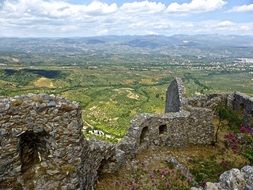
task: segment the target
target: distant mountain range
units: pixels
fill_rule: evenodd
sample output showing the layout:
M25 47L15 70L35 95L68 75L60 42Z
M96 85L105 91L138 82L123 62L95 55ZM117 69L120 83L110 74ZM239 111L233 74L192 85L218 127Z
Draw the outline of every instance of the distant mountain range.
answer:
M224 46L243 47L253 47L253 36L219 35L177 35L169 36L149 35L144 36L107 36L93 37L75 38L71 38L73 41L86 43L89 44L94 44L115 43L119 44L128 45L132 47L149 48L157 48L167 46L171 47L176 46L203 46L201 47L211 46L215 47L216 46L220 47ZM68 38L62 38L61 41L64 42L68 41Z
M0 38L0 51L3 52L7 51L10 52L37 52L41 53L60 52L73 52L71 53L93 50L99 50L105 52L119 53L130 52L140 53L147 52L147 53L154 52L158 53L161 52L166 53L190 54L195 52L217 53L220 51L229 55L233 55L235 51L238 51L246 54L243 56L252 55L253 50L253 36L227 35L208 35L183 35L161 36L156 35L138 36L110 36L88 37L58 38Z

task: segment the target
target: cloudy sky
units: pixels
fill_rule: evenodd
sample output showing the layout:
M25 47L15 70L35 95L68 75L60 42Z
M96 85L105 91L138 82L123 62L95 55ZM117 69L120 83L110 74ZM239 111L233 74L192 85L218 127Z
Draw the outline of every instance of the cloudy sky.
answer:
M48 37L57 36L61 37L80 36L115 35L141 35L154 34L161 35L184 34L205 34L207 33L249 35L253 35L253 0L151 0L146 0L142 1L136 0L102 0L98 1L90 0L0 0L0 36L35 37Z

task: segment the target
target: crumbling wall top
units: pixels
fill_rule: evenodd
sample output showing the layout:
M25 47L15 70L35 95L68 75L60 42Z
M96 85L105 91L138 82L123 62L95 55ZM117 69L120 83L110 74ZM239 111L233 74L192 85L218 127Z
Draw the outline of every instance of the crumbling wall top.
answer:
M76 110L80 108L80 105L76 102L72 102L62 97L57 96L53 95L41 94L27 94L29 95L24 95L12 97L0 97L0 113L7 112L13 110L14 107L19 108L26 106L24 107L30 107L32 111L33 108L36 111L42 111L42 109L56 107L54 108L58 108L62 110L69 111Z

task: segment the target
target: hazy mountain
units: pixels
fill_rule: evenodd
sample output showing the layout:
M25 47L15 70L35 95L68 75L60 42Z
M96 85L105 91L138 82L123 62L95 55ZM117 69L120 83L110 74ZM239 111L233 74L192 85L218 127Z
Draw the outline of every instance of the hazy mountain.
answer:
M0 52L10 52L29 53L29 52L46 54L55 53L67 54L70 53L80 53L84 52L89 53L90 51L99 53L104 52L115 54L128 53L153 53L151 52L176 55L201 55L199 54L207 55L238 56L253 56L253 36L219 35L178 35L168 36L148 35L146 36L109 36L87 37L65 38L0 38Z

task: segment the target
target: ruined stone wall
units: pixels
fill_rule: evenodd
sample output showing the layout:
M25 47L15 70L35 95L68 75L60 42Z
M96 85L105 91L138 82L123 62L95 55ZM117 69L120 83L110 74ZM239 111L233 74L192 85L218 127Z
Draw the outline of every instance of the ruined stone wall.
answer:
M81 113L79 105L58 97L46 95L33 95L29 95L3 99L0 100L0 183L0 189L55 189L59 188L64 189L80 189L84 180L84 176L79 172L82 167L81 157L83 147L88 146L81 132L82 126Z
M125 156L124 152L116 148L116 146L110 143L97 140L93 139L93 140L88 141L89 145L88 148L85 149L83 153L82 159L84 163L82 168L81 171L82 174L86 174L85 182L83 188L81 189L88 190L94 189L96 183L100 175L105 174L110 174L115 172L119 170L120 167L124 164L125 164Z
M72 102L60 97L45 95L37 95L32 94L24 96L19 96L12 98L4 98L0 99L0 189L22 189L26 190L41 189L90 190L94 189L98 176L103 173L112 173L119 169L120 166L124 164L124 152L118 149L112 144L96 140L87 141L84 136L82 131L83 125L82 126L81 110L79 104Z
M165 114L142 114L135 118L132 123L127 134L118 146L131 158L141 149L151 146L157 146L180 147L187 146L191 144L211 144L214 139L214 128L213 124L214 112L213 108L222 103L227 104L228 98L228 94L216 94L189 99L187 99L183 96L184 90L183 84L181 79L177 78L172 81L166 93Z
M175 78L170 84L166 92L166 98L165 109L165 113L173 112L177 112L181 111L181 108L184 102L184 86L182 80L179 78Z
M227 94L223 93L225 94L211 94L199 96L194 97L186 99L186 105L194 107L199 107L212 109L212 110L216 108L219 105L227 105L231 104L230 102L232 101L231 98L233 99L232 95L231 94Z
M188 111L174 112L163 114L158 115L154 114L143 114L137 117L133 122L127 134L124 138L120 144L120 148L125 151L126 155L133 155L140 150L152 146L182 147L187 146L191 144L211 144L213 141L214 132L214 128L212 122L213 115L213 111L209 109L197 108L190 107Z
M233 107L234 109L239 111L243 111L243 113L247 114L251 115L249 114L253 115L253 98L246 95L242 93L236 92L235 94L234 92Z
M188 111L190 112L190 116L187 118L186 131L185 133L187 133L188 139L189 144L197 144L201 145L208 144L212 144L214 140L214 125L213 127L214 112L212 109L196 107L191 107L189 106L187 110Z
M244 116L244 123L252 127L253 127L253 98L241 93L237 92L233 94L233 98L232 105L233 109L238 111L242 113Z

